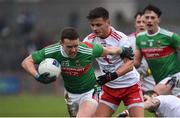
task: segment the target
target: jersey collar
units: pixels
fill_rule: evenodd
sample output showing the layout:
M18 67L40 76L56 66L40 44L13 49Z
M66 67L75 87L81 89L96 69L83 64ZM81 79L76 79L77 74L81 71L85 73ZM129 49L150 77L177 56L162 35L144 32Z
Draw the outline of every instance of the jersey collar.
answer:
M68 58L68 56L65 51L64 52L63 46L60 45L60 51L63 56L67 58Z
M160 27L158 27L158 31L156 33L152 34L150 34L146 31L147 32L147 36L153 36L157 35L160 31Z

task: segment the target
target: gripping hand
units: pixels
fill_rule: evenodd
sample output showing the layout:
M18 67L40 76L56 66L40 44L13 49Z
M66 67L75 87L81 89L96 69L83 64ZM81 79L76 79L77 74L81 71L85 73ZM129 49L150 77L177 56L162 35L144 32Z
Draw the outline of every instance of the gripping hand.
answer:
M171 89L175 88L173 87L180 88L180 81L176 76L172 76L171 79L170 79L166 82L166 86L167 84L171 85Z
M130 47L123 47L122 50L122 54L121 52L120 56L122 59L126 58L130 58L128 59L132 60L134 59L134 53L132 48Z
M117 78L118 76L116 72L110 73L112 72L107 72L106 74L99 76L98 75L97 82L99 85L104 85L104 84Z
M48 84L55 81L56 80L56 76L50 77L49 78L49 73L44 73L40 75L39 75L36 77L35 78L36 80L44 84Z

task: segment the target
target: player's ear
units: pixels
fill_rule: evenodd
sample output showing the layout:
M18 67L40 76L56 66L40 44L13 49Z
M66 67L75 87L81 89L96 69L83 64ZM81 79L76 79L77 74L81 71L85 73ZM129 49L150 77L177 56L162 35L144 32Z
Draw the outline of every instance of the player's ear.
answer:
M107 19L107 22L110 26L110 21L111 20Z
M158 19L158 24L160 24L161 20L160 16Z

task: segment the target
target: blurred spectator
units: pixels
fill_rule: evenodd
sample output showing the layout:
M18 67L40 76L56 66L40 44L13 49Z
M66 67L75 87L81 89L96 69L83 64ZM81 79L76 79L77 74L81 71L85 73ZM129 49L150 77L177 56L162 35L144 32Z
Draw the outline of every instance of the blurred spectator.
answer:
M31 54L33 52L37 49L36 46L35 40L33 38L27 37L25 44L26 46L27 54Z
M29 54L31 54L33 51L42 49L44 47L53 43L54 42L50 40L48 34L43 29L39 29L36 33L35 37L32 37L30 36L26 38L26 45L28 53Z
M10 29L8 25L8 21L5 15L1 14L0 15L0 35L3 37L5 37L9 35L10 31Z
M52 39L51 41L50 39L47 33L47 32L42 29L39 29L37 32L37 34L35 38L35 43L37 51L38 50L42 49L44 47L53 43Z
M33 30L35 26L35 14L34 16L33 12L31 12L25 9L25 10L22 11L17 17L16 21L18 26L17 25L18 30L18 34L21 35L26 35L30 34Z
M74 27L78 27L79 22L80 18L79 20L79 16L78 12L71 12L69 15L68 22L69 20L69 26Z

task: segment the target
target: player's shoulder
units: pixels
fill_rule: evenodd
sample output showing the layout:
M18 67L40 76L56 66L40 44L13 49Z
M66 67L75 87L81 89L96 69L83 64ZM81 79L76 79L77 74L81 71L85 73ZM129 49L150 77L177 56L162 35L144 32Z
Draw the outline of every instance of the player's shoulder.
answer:
M93 50L96 50L96 45L97 45L99 44L95 44L91 42L81 42L78 48L78 52L84 54L92 55L93 54ZM101 47L102 47L102 46L101 45ZM97 47L97 49L98 49L98 48Z
M128 39L133 40L136 38L136 34L138 34L136 32L132 32L132 33L128 35Z
M112 27L112 30L110 35L111 37L112 38L118 41L122 40L123 39L128 39L127 35L124 33L115 29Z
M167 36L172 37L172 36L174 33L170 31L163 28L160 28L160 32L159 33Z
M56 44L52 44L44 48L45 50L45 54L51 54L57 52L59 52L60 48L60 44L58 43L54 43Z
M119 38L127 37L128 36L124 33L120 31L113 28L112 29L112 33L110 33L118 36L119 36Z
M136 36L137 33L135 32L133 32L129 34L128 37L131 37Z
M144 31L142 32L137 33L136 37L137 36L138 37L143 36L147 34L147 31Z
M60 44L59 43L56 43L49 45L44 48L46 49L59 48L60 48Z
M85 41L92 42L96 37L97 36L93 33L92 33L88 35L87 35L83 41Z

